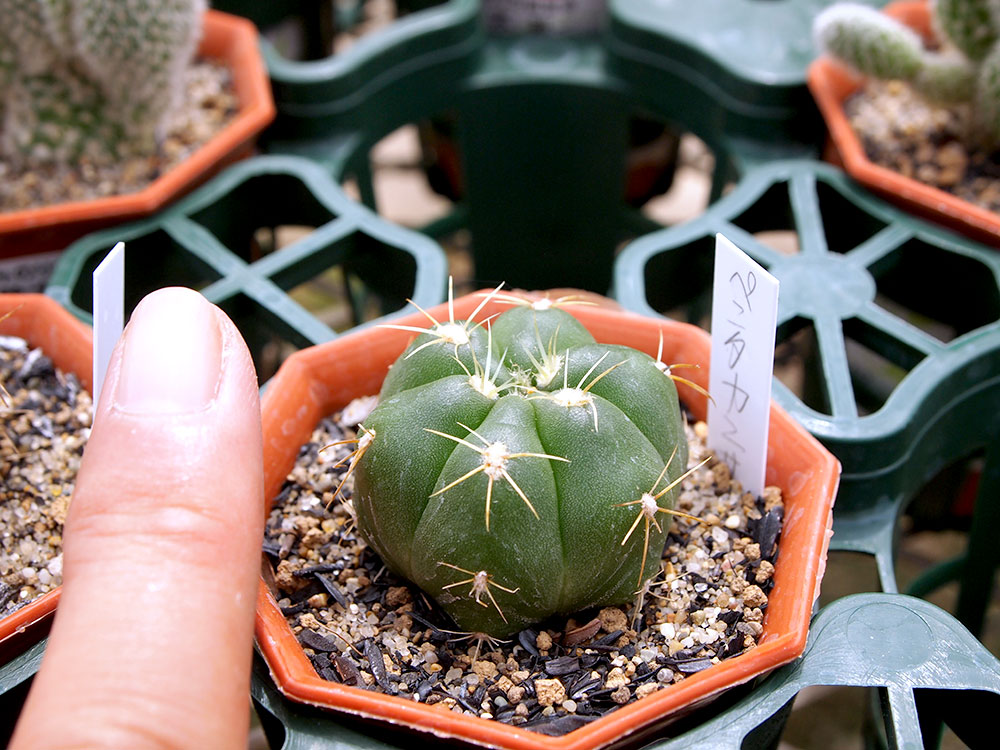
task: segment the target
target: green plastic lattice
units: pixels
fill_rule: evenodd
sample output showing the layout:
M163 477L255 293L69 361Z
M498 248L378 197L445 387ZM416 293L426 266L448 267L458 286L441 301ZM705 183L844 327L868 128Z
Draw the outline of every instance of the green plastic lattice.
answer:
M405 307L407 298L427 308L444 300L448 265L440 246L422 235L385 222L369 210L348 198L321 167L305 159L286 156L268 156L242 161L172 207L148 219L87 236L70 247L61 257L45 292L88 323L92 312L91 273L117 241L126 242L126 311L130 311L146 293L163 286L180 285L196 288L230 314L247 340L262 378L272 369L270 348L280 341L299 348L333 339L338 333L312 315L290 296L289 291L337 266L342 272L337 288L350 308L347 327L384 318ZM275 227L306 226L312 229L279 250L274 249Z
M456 0L413 15L361 40L343 55L302 63L289 62L270 50L266 53L279 113L267 145L271 150L309 155L325 164L337 178L357 177L364 203L377 208L367 153L382 137L402 125L445 113L453 118L461 163L463 198L450 216L424 229L435 237L462 227L471 228L477 280L484 284L501 280L522 287L578 286L606 293L610 285L613 253L620 242L656 226L625 203L626 157L630 117L647 115L698 135L716 155L714 194L747 164L763 158L817 153L820 133L812 104L804 85L805 55L783 62L780 72L723 70L702 44L683 43L653 23L641 35L635 32L638 10L623 2L612 6L610 27L604 34L584 37L487 36L479 26L477 0ZM704 15L701 37L732 46L762 33L773 13L760 4L743 2L726 19L744 19L716 34ZM807 35L806 18L796 13L798 36ZM774 46L772 31L758 46Z

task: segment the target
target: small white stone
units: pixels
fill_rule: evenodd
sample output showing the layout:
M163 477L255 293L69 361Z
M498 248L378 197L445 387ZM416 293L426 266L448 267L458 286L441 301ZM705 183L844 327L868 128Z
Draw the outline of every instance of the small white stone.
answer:
M660 625L660 631L662 636L668 640L672 640L675 636L676 632L674 624L669 622L665 622Z
M715 642L720 636L719 632L711 628L707 629L699 630L701 642L705 644L710 644Z
M737 515L733 514L725 518L724 524L727 528L735 530L739 528L741 523L740 519Z

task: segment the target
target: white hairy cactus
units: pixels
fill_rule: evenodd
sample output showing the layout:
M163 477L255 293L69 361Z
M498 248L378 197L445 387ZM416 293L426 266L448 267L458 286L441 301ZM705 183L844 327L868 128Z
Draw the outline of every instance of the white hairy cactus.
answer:
M820 13L814 21L814 36L818 48L864 74L878 78L906 80L929 99L944 104L970 102L975 120L970 124L969 133L991 149L1000 144L1000 0L932 0L931 7L935 27L942 44L941 50L927 50L918 35L897 21L868 6L857 3L837 3Z
M70 162L85 157L98 162L154 151L159 128L178 95L183 75L199 42L205 0L0 0L0 157L32 163Z

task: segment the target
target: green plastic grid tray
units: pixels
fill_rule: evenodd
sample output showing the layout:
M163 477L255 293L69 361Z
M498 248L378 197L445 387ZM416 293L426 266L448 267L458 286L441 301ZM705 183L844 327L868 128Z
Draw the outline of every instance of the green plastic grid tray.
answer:
M60 258L45 292L81 319L90 322L92 309L91 273L118 240L126 243L126 311L130 311L146 293L163 286L182 285L197 289L232 316L248 342L260 371L268 346L282 341L298 348L333 339L338 333L309 313L287 292L337 266L343 270L342 285L345 300L351 305L350 322L355 325L365 322L368 303L378 303L383 320L405 307L407 298L427 308L445 299L447 262L441 247L422 235L385 222L367 208L349 199L323 169L306 159L287 156L265 156L239 162L178 203L148 219L89 235L70 246ZM276 227L298 225L314 228L276 252L268 241Z
M612 24L605 34L577 37L489 36L480 28L477 0L453 0L447 4L416 13L364 38L342 55L304 63L291 62L266 49L279 114L266 143L270 151L305 154L323 163L337 179L356 177L364 203L377 208L367 155L378 140L400 126L445 113L455 119L465 197L450 216L424 229L435 237L465 226L472 231L477 280L482 284L503 280L522 287L578 286L606 293L610 285L613 253L620 242L657 226L624 203L628 125L632 115L648 115L697 134L716 155L714 194L750 163L765 157L816 154L822 133L804 87L804 59L797 74L782 81L775 105L775 83L727 72L731 85L724 96L711 75L719 65L700 48L649 35L634 41L616 25L617 6L612 6ZM763 27L766 21L742 24L749 35Z
M708 307L715 233L723 233L779 278L778 343L812 331L806 345L817 368L806 384L807 403L775 380L775 398L841 459L844 468L835 513L835 535L831 547L875 555L883 590L896 591L893 557L897 515L918 490L943 467L980 449L987 449L987 469L983 475L968 556L947 571L964 582L959 617L978 633L998 556L990 524L997 520L1000 480L997 475L1000 397L1000 256L990 249L910 217L860 189L839 170L811 161L774 162L750 172L734 191L692 222L641 238L625 249L617 261L615 296L627 308L650 315L673 309L699 319ZM767 230L794 231L801 251L788 256L766 245ZM688 280L684 285L666 283L681 274Z
M783 136L806 142L825 130L805 85L805 71L816 54L812 39L812 22L816 14L835 0L611 0L607 46L612 60L610 64L618 76L634 82L649 78L649 90L661 96L670 96L656 85L657 79L673 75L696 83L694 89L719 103L694 105L724 111L726 130L737 138L758 139L758 144L746 143L747 157L764 158L778 146L776 139ZM885 0L861 0L864 4L881 7Z

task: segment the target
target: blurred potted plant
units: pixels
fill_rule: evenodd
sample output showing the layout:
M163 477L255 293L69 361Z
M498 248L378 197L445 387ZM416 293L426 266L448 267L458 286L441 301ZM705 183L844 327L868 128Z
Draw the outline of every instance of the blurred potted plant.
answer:
M434 427L427 431L409 415L394 414L394 407L412 398L415 392L437 388L449 378L412 389L407 387L431 370L443 375L443 369L468 367L471 372L449 377L492 392L491 377L516 360L514 378L529 367L541 374L548 359L574 358L568 391L576 391L582 404L591 391L611 386L620 359L621 378L645 375L673 394L675 387L652 366L661 361L700 363L703 367L691 371L691 384L680 381L675 390L696 419L704 419L707 408L706 393L709 336L693 326L648 318L604 307L574 307L551 329L540 324L539 335L572 339L581 349L567 352L539 344L532 325L514 332L498 315L510 309L509 303L475 294L398 321L398 326L367 329L294 354L280 369L263 398L266 494L274 498L319 421L348 405L353 399L387 390L380 418L373 411L359 435L358 449L351 460L362 477L354 490L358 522L372 540L372 509L367 506L371 485L392 476L393 468L386 474L368 460L381 461L372 447L379 439L381 423L442 442L427 451L465 439L452 430L450 439ZM551 736L484 718L437 709L417 700L384 694L321 678L279 607L270 583L262 582L258 606L257 641L281 692L294 700L319 705L424 732L490 746L510 748L596 748L637 733L645 733L677 716L677 712L797 657L804 648L806 632L825 557L833 499L839 475L838 462L777 406L772 405L767 482L782 487L788 522L782 532L781 553L775 564L775 582L758 646L736 658L721 660L679 681L656 690L593 721L580 721L566 734ZM519 466L511 466L508 476L504 463L561 462L559 458L536 455L545 451L517 446L518 457L481 442L474 431L465 443L458 443L457 453L468 447L466 459L481 453L482 462L464 475L456 463L457 479L434 493L438 496L458 491L478 509L465 520L479 532L485 533L484 507L494 528L517 513L528 523L533 517L531 501L539 501L535 510L540 516L552 510L527 482L516 489ZM505 579L513 569L492 551L498 565L507 565L503 571L478 571L478 563L448 560L429 566L432 579L444 573L454 577L438 581L445 600L454 593L455 617L472 631L493 630L502 636L543 612L523 613L514 601L515 585ZM651 560L643 557L644 537L651 551L660 541L650 520L644 528L635 502L614 510L635 521L631 535L612 534L616 554L629 541L626 590L637 586L635 575L644 571ZM483 328L461 322L465 318L492 321L495 347L509 334L533 353L523 362L497 350L494 356L479 354L464 365L455 365L448 352L461 350L468 335L489 351L489 335ZM535 379L534 385L523 386L527 398L506 396L493 403L517 408L520 401L548 395ZM578 415L587 428L606 416L601 407L583 406ZM650 401L640 411L662 402L667 415L676 407L676 395L645 395ZM407 513L392 511L381 516L383 525L405 526ZM517 567L515 548L524 556L520 547L532 534L525 530L515 541L508 541L513 568ZM390 559L399 550L380 534L376 543ZM600 366L585 357L584 352L613 351ZM443 547L458 555L461 550L450 541L449 528L442 528ZM432 332L411 342L412 332L428 328L428 317L442 322L431 326ZM411 480L397 474L396 490L405 491ZM554 687L552 680L535 680L535 691ZM665 492L650 501L666 508L669 503ZM672 462L661 455L651 462L670 469ZM437 406L418 407L422 416L430 418ZM533 308L514 309L522 318L532 318ZM430 453L419 447L407 455L429 457ZM450 494L440 505L465 502ZM375 652L372 670L378 672L381 652ZM664 419L673 424L669 416L646 415L654 422ZM596 567L605 553L592 550ZM660 477L657 493L671 481ZM681 474L681 461L670 476ZM591 460L589 471L602 468ZM481 538L474 546L490 547ZM640 351L626 355L626 346ZM455 421L452 414L437 421ZM481 492L487 483L494 492ZM509 428L508 419L498 419Z
M273 119L274 109L267 72L257 48L257 29L247 20L204 9L204 0L175 0L155 4L101 0L67 4L2 0L4 24L0 30L0 160L7 188L7 210L0 210L0 259L61 249L88 231L153 212L235 159L248 154L256 135ZM237 100L236 111L209 113L229 120L222 125L205 122L165 143L167 118L185 95L185 81L196 50L198 57L224 64ZM86 195L40 206L45 196L23 194L45 182L46 191L64 183L77 186L66 195ZM111 175L133 192L116 194ZM171 151L181 151L181 161L171 162ZM103 184L88 188L96 176Z
M816 17L814 28L818 48L826 53L809 68L808 83L829 128L833 149L827 153L858 181L914 211L993 245L1000 241L1000 216L996 212L1000 191L995 158L1000 139L1000 10L984 0L909 0L889 4L882 12L854 3L837 3ZM844 105L873 80L889 81L877 98L872 94L867 114L859 110L852 124ZM863 122L872 123L864 134L858 132Z
M61 372L73 374L84 389L91 388L92 366L92 333L90 328L76 319L51 298L35 294L2 294L0 298L0 336L24 338L30 350L39 349ZM35 597L31 590L22 586L13 586L6 577L20 575L20 571L3 570L0 585L5 595L0 614L0 663L5 662L32 642L43 636L50 622L58 600L59 588L24 603L23 594ZM0 481L5 507L11 509L24 503L41 505L53 501L53 496L7 488L9 465ZM23 452L19 453L13 443L13 437L5 428L0 435L0 463L11 461L23 462L26 458ZM0 426L5 426L12 417L12 404L5 403L0 414ZM54 480L48 487L62 489L61 485ZM5 543L4 555L9 551Z

